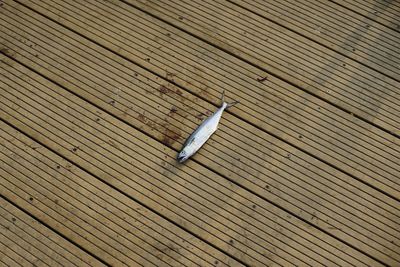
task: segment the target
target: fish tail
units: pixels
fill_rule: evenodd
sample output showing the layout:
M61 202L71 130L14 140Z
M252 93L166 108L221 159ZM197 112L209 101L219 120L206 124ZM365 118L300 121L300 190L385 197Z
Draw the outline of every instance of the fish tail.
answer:
M237 101L233 101L235 102L227 103L227 105L226 109L231 107L241 102Z
M222 104L222 106L225 102L226 104L226 109L235 105L239 103L240 102L236 101L230 103L226 103L225 101L225 90L222 91L221 100Z

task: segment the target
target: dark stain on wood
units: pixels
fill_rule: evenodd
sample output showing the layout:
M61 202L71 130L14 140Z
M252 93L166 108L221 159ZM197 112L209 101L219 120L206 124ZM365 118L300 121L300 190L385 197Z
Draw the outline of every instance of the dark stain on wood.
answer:
M146 125L150 127L155 129L156 127L156 123L155 123L151 121L143 114L141 114L139 113L136 118L141 122Z
M137 119L138 117L138 120L144 123L146 123L146 117L142 114L138 114Z
M176 74L166 71L166 79L168 80L172 80L176 75Z
M202 113L198 113L200 114L195 115L196 118L200 120L203 120L205 117L206 116Z
M176 254L179 254L179 247L174 245L175 244L165 244L167 245L156 244L155 247L155 254L158 258L162 259L166 257L167 258L171 257L176 257Z
M161 142L165 145L170 146L180 139L181 137L181 136L180 132L176 132L170 129L166 128L164 131L164 133Z
M171 115L175 114L178 110L175 106L172 106L170 110L169 115Z
M119 147L113 140L109 139L108 142L108 144L112 146L112 147L119 148Z
M162 94L168 94L169 92L169 90L166 86L162 85L158 88L158 91Z
M160 94L160 96L167 94L175 94L181 96L182 96L183 93L182 92L180 89L175 87L171 88L168 87L164 85L160 85L158 89L158 90Z

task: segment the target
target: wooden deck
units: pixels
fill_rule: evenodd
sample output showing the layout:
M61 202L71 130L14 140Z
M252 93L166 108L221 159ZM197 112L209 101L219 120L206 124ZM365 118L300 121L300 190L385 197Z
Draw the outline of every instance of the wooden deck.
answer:
M400 1L352 0L273 1L269 0L40 0L0 0L0 266L343 266L400 266ZM175 158L185 139L203 119L218 107L223 88L229 101L237 99L241 103L224 113L219 129L199 152L185 164L178 164Z

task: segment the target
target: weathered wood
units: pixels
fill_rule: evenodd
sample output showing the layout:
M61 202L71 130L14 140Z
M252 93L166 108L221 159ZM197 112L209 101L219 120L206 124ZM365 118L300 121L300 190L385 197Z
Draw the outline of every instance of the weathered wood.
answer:
M0 171L0 194L20 206L62 234L111 265L124 265L133 266L140 265L149 266L192 265L196 264L211 265L216 262L223 266L240 266L237 262L177 227L121 193L67 161L0 121L1 166ZM63 247L75 251L73 257L67 257L70 261L81 255L77 249L67 245ZM87 256L84 261L91 265L99 265ZM48 244L47 250L58 249L48 241L41 246ZM32 256L36 259L43 260L35 251ZM38 237L43 244L47 237ZM70 264L63 263L66 259L59 263L64 266L70 266ZM2 219L8 220L2 213ZM19 225L20 221L12 223ZM55 132L53 128L48 130ZM49 266L55 266L52 262Z
M398 88L400 83L344 56L313 42L304 37L246 10L227 2L222 3L210 0L206 1L151 1L127 0L130 4L147 12L212 44L216 47L222 49L267 71L302 89L342 108L388 130L400 137L400 106L398 102L400 95Z
M368 0L362 1L358 0L354 1L350 0L329 0L335 3L364 16L370 19L378 22L400 33L400 19L399 15L400 9L400 5L398 1L384 1Z
M7 87L2 80L1 105L2 118L24 132L93 174L104 182L115 187L176 223L188 231L217 246L227 253L250 265L278 264L283 265L292 264L296 265L307 264L315 266L324 263L331 265L345 265L348 261L356 265L371 264L371 259L361 253L346 246L339 241L294 217L288 213L225 179L217 174L192 161L185 165L177 165L175 158L176 152L72 94L42 78L16 63L2 73L8 77L15 74L14 79L7 79ZM117 246L116 240L112 241L107 236L101 237L97 231L95 243L100 245L107 241L111 245ZM110 223L98 225L94 220L83 225L93 230ZM112 260L130 260L110 248L110 252L114 253ZM8 170L14 176L19 176L18 168ZM105 227L106 234L114 228ZM64 216L71 215L68 208ZM77 220L85 214L79 212ZM92 205L87 204L82 207L86 209ZM30 170L34 166L29 166L25 171ZM25 180L31 175L25 175ZM55 201L49 198L48 202ZM128 240L122 243L127 245ZM55 165L53 171L57 171Z
M7 153L18 151L20 161L3 153L0 160L6 160L3 176L7 198L89 251L111 264L188 265L201 261L206 265L220 264L239 265L233 258L251 265L380 265L367 255L393 266L399 262L399 205L395 198L400 198L399 184L395 178L399 173L399 139L271 75L226 52L223 43L208 44L121 1L7 1L0 9L0 77L0 117L34 139L44 144L46 149L15 130L9 129L19 137L15 141L9 136L3 140ZM177 165L174 158L180 145L206 114L216 109L222 88L227 89L227 96L242 103L223 115L220 129L187 165ZM163 223L155 234L139 227L137 232L114 236L119 230L126 231L136 220L119 217L119 211L106 205L130 207L134 202ZM89 195L81 194L88 188L74 187L65 181L73 179L63 172L58 189L46 183L52 175L64 169L80 171L77 179L93 179L103 191ZM235 4L226 2L178 3L185 6L185 11L210 15L212 11L202 5L225 7L224 15L244 10ZM54 203L55 197L64 193L74 197L72 203L63 203L61 212ZM11 257L0 254L0 262L10 265L23 249L10 252ZM68 215L73 215L65 228L52 218L53 214L69 219ZM183 16L176 19L184 22L187 31L198 30ZM169 240L162 247L155 245L160 233ZM31 193L43 201L34 206L28 200ZM103 201L94 201L108 191L116 193ZM193 240L200 253L185 245ZM174 225L151 212L147 207L179 226ZM74 163L57 158L50 149ZM33 187L28 183L36 174L34 182L41 186ZM18 142L36 145L17 147ZM75 233L70 225L78 225L79 232ZM175 232L188 238L178 240ZM317 47L308 40L312 47L310 54ZM212 35L211 43L220 38ZM62 163L55 165L54 157ZM132 219L138 216L128 212ZM91 200L101 206L93 206Z
M0 198L0 226L2 229L0 239L2 243L2 250L6 255L1 255L0 260L10 266L16 266L18 263L27 266L39 266L43 265L52 266L81 266L85 265L94 266L105 266L93 257L48 228L1 197ZM2 135L0 143L0 173L4 174L4 164L7 160L7 156L19 160L18 150L8 151L3 146L4 142L11 142L12 136L8 136L9 139L3 139L5 135ZM29 197L26 201L25 207L39 200ZM1 122L1 129L9 128ZM0 190L2 196L6 195L4 190ZM2 180L0 187L4 184ZM15 252L13 253L7 253L11 251ZM14 253L18 253L18 256Z
M268 1L232 0L230 1L253 12L267 19L277 23L328 48L368 66L372 68L376 71L381 72L398 81L400 80L400 33L381 24L371 19L366 18L353 11L329 1L314 0L310 1L303 0L299 1Z
M263 83L257 81L259 77L264 77L265 73L230 56L204 43L200 43L197 39L166 25L143 13L119 2L113 4L96 1L89 8L72 2L61 2L59 6L52 3L45 9L33 4L31 6L58 20L82 34L164 77L169 78L191 92L213 103L219 103L221 88L228 90L229 96L242 102L230 111L236 115L256 125L260 128L286 141L345 172L371 185L389 193L399 199L400 186L394 177L400 176L396 158L400 157L399 139L372 126L339 109L271 76ZM171 93L163 87L162 80L159 80L160 94ZM135 79L129 71L124 76L130 80ZM175 134L182 126L174 126L172 130ZM115 93L108 93L109 102ZM178 96L177 100L182 102L184 98ZM41 52L36 49L29 54ZM125 110L132 105L126 104ZM58 14L62 11L65 17ZM114 80L108 83L113 86ZM172 37L167 37L168 31ZM192 108L185 106L185 110ZM92 59L96 62L101 59ZM43 6L46 2L40 2ZM164 122L165 117L160 119Z

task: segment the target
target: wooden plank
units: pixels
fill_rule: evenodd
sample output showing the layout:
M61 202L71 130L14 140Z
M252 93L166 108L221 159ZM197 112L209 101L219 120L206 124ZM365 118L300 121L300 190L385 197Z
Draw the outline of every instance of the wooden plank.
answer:
M30 254L25 254L25 253L21 247L16 244L11 240L2 234L0 234L1 239L0 245L2 249L1 251L6 255L7 255L7 257L3 257L1 258L3 262L9 264L9 266L13 266L13 262L17 262L16 267L17 265L22 266L29 266L30 260L29 262L29 258L30 256L32 260L33 258L34 257Z
M374 21L366 18L346 8L331 2L319 0L307 1L268 1L232 0L232 2L244 8L306 37L355 60L377 71L385 74L399 81L400 77L400 33Z
M222 123L226 128L238 131L237 138L229 137L229 132L222 128L216 135L212 148L205 147L197 158L206 165L232 179L243 186L297 214L306 220L348 241L348 239L368 251L378 243L383 242L382 250L389 245L389 251L396 250L396 246L392 242L393 237L398 238L398 216L397 202L348 177L271 137L248 125L244 124L228 114ZM46 62L42 55L41 65L48 65L52 72L45 72L48 76L117 116L135 126L146 131L159 140L168 140L165 136L167 129L181 131L179 135L187 135L197 122L193 117L198 111L213 108L205 104L195 104L201 100L192 97L169 84L163 84L171 92L160 97L158 77L153 76L134 65L123 61L124 67L106 58L116 59L112 54L94 46L94 50L79 51L69 52L66 48L62 54L68 56L71 52L73 56L65 61L58 57ZM80 62L90 62L92 59L80 60L77 66L63 68L59 75L51 65L58 61L58 67L78 60L82 55L95 55L101 52L101 56L93 56L95 68ZM188 130L179 126L182 116L190 115ZM87 84L99 91L94 98L92 93L87 93ZM40 43L49 56L55 44L50 46ZM120 89L115 103L111 104L114 88ZM177 128L163 128L162 123L165 119ZM128 78L131 72L139 73L137 81ZM178 149L178 144L172 138L167 143ZM63 39L62 43L76 44L73 39ZM23 60L23 56L37 58L27 53L16 58ZM57 38L53 36L44 39L57 41ZM30 65L42 72L38 64ZM31 41L39 45L38 41L30 37ZM79 41L90 47L90 42ZM108 70L101 71L102 66L107 66ZM255 153L249 153L249 148L254 149ZM143 98L147 99L142 104L139 100ZM92 77L103 77L96 81ZM68 79L64 79L66 73L68 73ZM176 112L170 112L175 106ZM228 135L229 141L223 141ZM51 32L50 28L43 32ZM137 108L131 107L133 102ZM41 37L36 31L35 36ZM318 174L318 181L314 178ZM149 84L141 89L144 84ZM190 110L186 104L190 104ZM377 234L371 236L371 232ZM112 84L108 84L111 79Z
M192 161L184 165L177 165L175 160L176 152L81 99L31 72L14 61L1 75L8 77L5 81L0 81L2 90L0 101L2 118L30 136L87 170L103 181L111 185L189 231L200 237L229 254L249 265L263 266L272 264L283 265L339 266L352 264L357 266L370 265L380 266L378 262L341 242L288 213L204 167ZM15 202L23 200L12 196L17 193L27 198L21 189L28 190L26 182L18 186L10 187L17 177L20 182L34 176L36 180L46 175L35 168L43 159L37 155L32 159L41 159L40 162L13 161L5 166L14 179L4 179L3 190L14 188L5 192ZM43 199L39 208L44 209L43 205L49 205L64 192L50 193L57 189L46 185L40 193L30 192L34 199ZM111 224L117 220L101 218L104 222L99 225L92 219L86 219L90 224L81 222L98 236L102 233L92 227L111 232ZM63 215L74 221L92 213L88 208L95 204L82 206L87 210L82 211L66 205ZM105 237L95 241L101 247L105 239L110 246L116 242ZM53 164L46 169L53 177L57 172L57 165ZM88 242L95 237L86 232L87 241L76 238L81 242ZM23 169L18 166L19 162L28 165ZM120 254L119 260L130 260ZM97 251L95 255L103 255L105 252ZM7 151L16 151L11 146ZM104 229L104 225L110 225L110 228ZM42 153L42 148L34 150ZM88 201L96 196L90 196ZM114 197L116 202L120 197ZM83 244L90 248L90 244ZM107 214L107 218L113 214Z
M235 100L239 100L242 104L232 109L232 113L254 124L258 127L286 141L345 172L392 195L399 199L400 186L394 177L400 175L398 165L394 160L400 156L399 139L376 128L310 95L271 76L262 83L257 81L258 78L265 77L265 73L239 60L157 20L141 12L119 2L114 4L96 1L86 5L60 1L60 5L52 3L42 8L35 3L31 6L97 42L172 81L208 101L219 104L220 88L226 88ZM37 48L32 49L22 44L29 52L30 62L41 60L31 56L43 52ZM108 93L109 101L113 101L112 96ZM178 127L174 132L180 131ZM45 5L44 1L39 3Z
M0 264L3 266L22 266L21 263L23 262L19 261L15 255L11 255L6 252L6 250L7 250L5 246L1 241L0 243L0 248L1 246L2 250L0 250Z
M275 134L285 139L289 140L297 146L313 142L313 140L316 140L316 136L312 135L307 140L302 141L312 132L314 133L319 131L323 134L327 132L331 132L319 140L318 143L334 138L335 142L327 142L325 147L318 146L319 149L311 150L315 154L328 161L332 161L332 158L323 158L328 148L332 149L332 153L336 151L344 152L339 150L342 143L349 143L349 147L343 147L343 150L350 152L357 148L357 154L353 156L349 155L347 157L343 157L342 160L334 161L338 165L346 164L346 161L357 155L360 159L353 159L358 161L360 165L365 165L365 158L366 155L376 159L377 155L383 155L380 161L386 161L387 159L396 158L398 154L398 149L397 139L389 137L387 134L382 136L382 132L370 127L362 124L360 122L350 116L346 116L343 113L338 114L339 117L332 117L332 112L338 112L329 106L317 101L316 103L314 99L307 99L305 96L294 95L289 98L287 94L282 94L281 96L274 96L280 88L275 86L276 91L270 91L268 92L274 95L272 97L271 102L268 102L268 106L277 105L277 102L285 102L285 105L288 105L293 97L298 100L296 102L298 103L304 103L312 100L314 106L298 107L298 109L302 109L297 111L293 111L294 114L292 114L292 111L282 107L282 114L279 114L278 119L276 113L267 113L267 112L273 112L266 109L259 112L265 114L274 123L274 120L276 120L276 129L285 127L285 123L280 123L280 119L294 116L293 123L298 122L301 119L303 121L289 129L297 128L304 128L304 125L307 125L307 128L304 129L309 129L316 124L319 126L310 130L309 132L297 130L291 133L292 138L286 132L276 132L272 131ZM40 70L47 75L52 75L50 77L64 84L68 84L64 80L59 80L57 77L61 76L62 72L68 72L71 76L76 76L78 74L74 73L62 66L72 61L75 56L71 57L71 59L65 59L64 64L60 65L63 68L59 75L54 76L54 72L48 72L46 70ZM27 64L32 64L32 61L37 60L33 56L42 51L40 49L35 49L26 53L24 56L29 57L30 60L25 61ZM384 190L398 196L398 190L393 190L397 186L390 182L387 187L380 185L376 187L382 188ZM201 96L211 94L207 97L216 103L220 92L210 90L206 92ZM103 98L103 101L113 102L113 95L118 98L118 95L112 92L111 88L109 92L105 91L104 94L106 98ZM124 104L132 101L128 101L124 103L124 97L117 101L117 104L123 105L122 109L129 110L135 107L130 107L128 104ZM243 74L239 72L234 72L234 75L244 79L247 78L246 81L253 86L257 86L258 83L250 83L251 81L248 77L243 77ZM320 122L316 121L315 119L308 121L304 117L312 115L314 110L317 110L315 117L320 118ZM356 174L351 168L347 168L345 170L358 176L361 176L365 175L372 170L364 171L364 173L357 172ZM42 43L40 40L35 40L35 42L40 42L40 46L50 50L53 44ZM46 57L38 61L40 64L50 64ZM103 84L107 80L101 81L100 78L103 74L99 73L96 74L96 79L100 79L98 83ZM162 121L164 121L166 113L160 117L163 119L156 121L162 127ZM137 109L136 118L142 110L141 108L146 108L146 104ZM92 75L93 72L88 72L87 75L82 75L77 80L85 79L85 76ZM89 53L95 53L95 52L87 52L73 51L81 55ZM128 79L129 71L120 75ZM50 59L59 61L64 60L58 57L53 57ZM163 112L170 112L172 107L163 109ZM98 85L96 83L88 81L86 83L89 83L98 88ZM72 42L72 40L68 39L63 40L62 39L59 42ZM153 67L153 70L161 69L162 65ZM357 146L350 146L350 143L360 142ZM391 165L394 169L393 171L396 171L397 164L394 163ZM113 76L112 82L115 83L118 76ZM379 175L381 169L377 169L374 174ZM90 22L89 19L86 19L86 27L88 27ZM331 133L335 131L339 131L337 136L331 136L336 133ZM219 77L228 76L228 71ZM68 14L68 8L63 8L64 12ZM86 98L91 96L82 92L83 95ZM122 84L118 86L129 86L129 83ZM157 112L156 108L151 110L151 113ZM95 40L100 42L104 38L99 38ZM90 59L98 63L99 59ZM216 87L222 87L221 84L215 84ZM265 87L258 87L260 90L265 90ZM151 21L146 21L146 25L149 25ZM131 50L139 50L138 46ZM326 117L320 113L325 111ZM368 180L368 182L375 185L373 181ZM244 99L245 96L240 100L247 101L247 99ZM138 36L132 39L137 39L142 36ZM196 91L196 93L202 94L201 91ZM179 131L180 129L173 129L173 131ZM228 85L234 86L234 82ZM359 131L354 131L352 129L359 129ZM184 98L179 99L180 101L184 101ZM174 78L175 81L178 80L178 77ZM335 123L342 122L336 126ZM346 141L345 137L351 140ZM295 94L295 89L292 93ZM158 101L154 98L153 101ZM379 138L379 136L384 137L384 138ZM104 17L104 16L97 16L97 17ZM12 45L19 45L16 43ZM123 50L120 48L116 50ZM192 129L194 124L191 125ZM108 12L111 12L110 8ZM85 60L89 60L87 57ZM106 74L108 71L104 71ZM241 81L239 79L235 81ZM146 82L144 80L140 82ZM95 102L100 104L101 102ZM249 103L251 106L253 103ZM292 107L294 110L296 107ZM335 127L331 127L333 124ZM343 132L340 132L344 128ZM324 151L324 153L318 151ZM361 160L361 157L365 157ZM20 48L25 47L25 46L22 46ZM90 32L85 32L85 34ZM177 46L173 44L172 46ZM151 67L150 65L145 65ZM184 109L189 109L186 107ZM346 118L341 118L342 116ZM269 87L271 84L268 84ZM211 95L212 92L214 95ZM375 134L372 134L371 131Z
M86 248L111 265L142 265L149 266L192 265L196 264L211 265L217 263L222 266L240 266L237 262L156 215L141 205L133 201L87 173L51 152L42 146L1 122L1 151L0 158L2 163L0 171L1 181L1 193L39 218L77 243ZM86 264L97 265L95 261L85 258ZM73 257L68 257L69 262L80 254L74 250ZM72 266L61 261L60 256L56 259L64 266ZM27 248L22 248L24 256ZM38 258L36 251L33 255Z
M358 0L354 1L350 0L330 0L339 5L347 8L351 10L368 18L378 22L396 31L400 32L400 20L399 16L400 8L400 4L396 1L382 1L368 0L362 1Z
M227 2L220 3L211 0L207 1L149 1L127 0L131 5L139 8L176 26L256 66L299 87L308 92L363 118L368 121L400 136L400 107L397 103L400 98L400 94L397 89L400 83L344 56L323 47L297 34L260 17L248 11Z
M40 223L1 197L0 198L0 226L5 230L1 231L3 235L2 240L13 240L7 247L8 250L21 251L20 255L30 261L18 261L27 265L38 266L42 264L49 266L80 266L84 265L95 266L105 266L100 262L91 256ZM5 247L0 251L7 251ZM2 163L4 163L3 157L1 157ZM4 153L3 148L0 152ZM28 201L37 201L33 199ZM15 266L14 263L9 266Z

